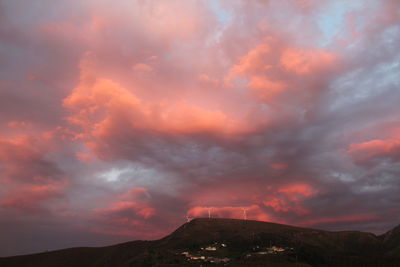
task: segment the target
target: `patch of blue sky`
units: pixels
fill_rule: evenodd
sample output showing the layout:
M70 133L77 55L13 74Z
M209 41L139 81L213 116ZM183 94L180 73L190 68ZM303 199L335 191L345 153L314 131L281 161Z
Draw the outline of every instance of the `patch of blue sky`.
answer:
M217 18L220 22L225 24L229 22L232 16L231 15L221 4L221 1L219 0L208 0L208 3L211 8L216 15Z
M211 9L214 13L219 23L218 27L216 27L216 30L214 34L210 36L211 37L207 40L207 44L213 44L219 41L222 36L224 31L228 26L232 18L232 14L222 5L221 0L207 0L207 2Z
M360 0L339 0L335 1L329 1L324 7L324 9L318 17L317 20L318 25L321 30L323 34L323 38L320 43L322 46L326 46L330 44L333 39L344 30L346 17L346 14L352 11L362 7L365 3Z

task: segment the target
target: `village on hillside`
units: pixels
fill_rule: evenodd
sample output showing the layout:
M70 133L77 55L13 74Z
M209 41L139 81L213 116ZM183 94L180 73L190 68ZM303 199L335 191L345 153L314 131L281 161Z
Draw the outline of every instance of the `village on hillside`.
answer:
M179 254L184 256L188 262L220 263L229 263L232 259L228 256L230 255L228 245L224 243L214 242L216 243L206 246L202 247L198 250L190 251L184 251ZM288 247L281 247L272 245L268 247L264 247L256 246L251 249L253 250L244 254L246 258L254 257L260 255L276 255L288 253L293 253L294 248Z

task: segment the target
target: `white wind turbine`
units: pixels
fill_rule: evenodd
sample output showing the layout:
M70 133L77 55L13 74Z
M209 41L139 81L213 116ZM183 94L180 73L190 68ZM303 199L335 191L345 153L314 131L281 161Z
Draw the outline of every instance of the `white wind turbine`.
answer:
M247 209L243 207L242 209L243 211L243 219L246 220L247 220L247 212L246 214Z
M190 222L191 220L191 219L187 214L186 216L187 222Z
M209 220L211 217L211 209L212 209L210 206L208 209L207 207L208 213Z

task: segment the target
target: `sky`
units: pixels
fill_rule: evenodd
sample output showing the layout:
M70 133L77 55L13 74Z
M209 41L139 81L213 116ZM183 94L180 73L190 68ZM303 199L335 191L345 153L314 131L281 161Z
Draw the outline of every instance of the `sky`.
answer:
M75 246L101 246L139 239L159 239L191 218L207 217L209 209L212 217L242 219L244 208L249 219L331 230L361 230L380 234L400 224L400 4L397 0L124 0L117 1L104 0L0 0L0 256L33 253Z

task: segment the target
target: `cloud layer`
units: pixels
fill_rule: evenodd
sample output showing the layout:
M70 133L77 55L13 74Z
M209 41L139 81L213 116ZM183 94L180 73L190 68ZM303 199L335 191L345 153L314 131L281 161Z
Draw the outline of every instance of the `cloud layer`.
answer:
M205 0L171 1L57 1L41 0L34 3L19 1L0 1L0 60L3 66L0 71L0 232L0 256L28 253L71 246L103 245L135 239L152 239L161 237L186 221L186 217L220 217L243 218L245 210L246 218L333 230L356 229L380 233L400 223L399 171L400 163L399 78L400 5L395 1L262 1L258 0L210 1ZM39 237L41 242L31 242Z

